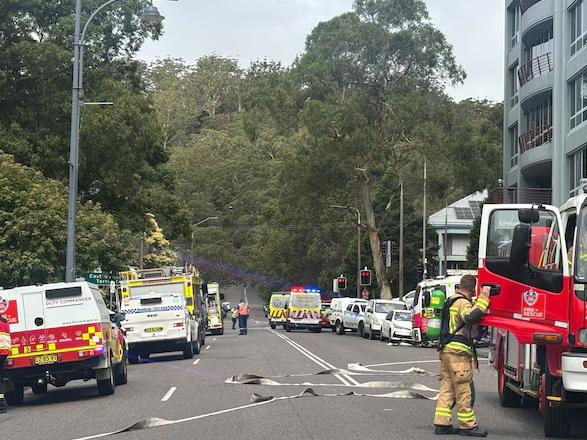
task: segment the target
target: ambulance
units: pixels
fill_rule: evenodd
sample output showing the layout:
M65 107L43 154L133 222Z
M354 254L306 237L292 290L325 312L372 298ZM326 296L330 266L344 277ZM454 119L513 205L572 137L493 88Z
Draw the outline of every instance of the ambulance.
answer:
M126 344L123 333L119 328L123 315L110 313L97 286L83 281L71 283L60 283L20 287L1 291L2 295L8 302L8 308L3 315L10 325L12 348L2 371L6 398L9 404L21 404L24 398L24 387L30 386L35 394L45 393L49 384L60 388L72 380L86 380L96 379L98 392L102 395L114 394L115 386L127 383Z
M207 312L207 321L208 331L212 334L223 335L224 331L223 321L222 304L223 295L220 294L219 284L215 282L207 284L206 304Z
M122 324L126 333L129 363L137 363L141 359L148 359L150 354L177 351L182 351L185 359L193 358L194 354L199 354L201 349L201 340L198 333L199 329L198 323L188 311L184 296L178 293L154 293L137 297L131 297L123 298L120 312L126 316Z
M276 329L277 325L282 325L285 329L287 310L287 306L289 299L290 293L286 292L278 292L271 295L269 306L269 324L272 329Z
M294 329L308 329L313 332L321 332L321 301L320 290L315 288L293 287L291 290L287 307L287 311L285 327L286 331L290 332Z

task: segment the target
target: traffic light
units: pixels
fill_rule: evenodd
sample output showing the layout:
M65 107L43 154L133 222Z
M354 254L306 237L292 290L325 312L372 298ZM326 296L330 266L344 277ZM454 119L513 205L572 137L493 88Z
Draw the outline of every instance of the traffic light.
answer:
M366 269L365 270L361 270L360 275L360 282L361 286L370 286L371 284L371 271Z
M337 282L338 290L346 290L347 286L347 278L343 276L341 276L337 278Z

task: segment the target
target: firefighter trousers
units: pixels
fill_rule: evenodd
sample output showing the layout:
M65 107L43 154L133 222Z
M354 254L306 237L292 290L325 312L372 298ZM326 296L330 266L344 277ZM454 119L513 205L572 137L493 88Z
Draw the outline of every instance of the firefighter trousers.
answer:
M459 429L471 429L477 426L476 416L473 409L475 394L473 379L473 364L472 359L469 355L443 351L440 355L441 366L440 368L441 384L435 411L434 424L439 425L447 426L452 424L452 410L456 405L458 426Z
M7 405L5 399L3 382L2 377L2 367L6 358L7 357L2 355L1 357L0 355L0 412L5 412L7 409Z

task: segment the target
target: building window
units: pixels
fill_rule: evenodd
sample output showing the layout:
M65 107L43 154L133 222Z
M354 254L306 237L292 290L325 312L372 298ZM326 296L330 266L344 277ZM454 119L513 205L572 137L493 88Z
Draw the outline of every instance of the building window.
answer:
M520 22L520 11L519 6L514 7L516 8L508 10L509 31L511 47L513 47L518 43Z
M553 29L552 25L538 36L524 48L524 59L526 63L531 61L544 55L552 53L553 37Z
M570 113L571 114L570 121L570 128L572 129L587 120L587 72L584 72L579 75L571 82L570 91L570 102L571 106Z
M519 68L517 64L517 65L509 70L509 77L510 99L510 106L511 108L515 107L518 103L519 97L518 99L519 79Z
M571 8L569 13L570 29L571 33L570 37L571 45L571 55L573 55L585 46L587 42L587 16L586 18L587 10L583 4L583 0L580 0Z
M509 129L509 133L510 155L510 167L513 168L518 165L518 124Z
M579 194L579 190L581 189L581 180L587 178L587 148L584 148L572 154L569 158L569 163L570 191L570 195L573 196Z

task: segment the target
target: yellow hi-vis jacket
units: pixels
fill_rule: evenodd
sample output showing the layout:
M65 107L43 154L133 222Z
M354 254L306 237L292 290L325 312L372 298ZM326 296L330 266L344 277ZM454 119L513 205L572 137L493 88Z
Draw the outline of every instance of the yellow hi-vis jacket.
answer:
M471 340L477 335L478 329L476 324L478 324L487 310L489 305L489 298L483 295L478 297L474 305L469 301L464 293L457 290L456 295L460 296L453 303L449 310L450 316L449 329L449 333L459 335ZM445 350L466 354L472 357L474 356L473 347L464 343L455 341L451 341L445 346Z

